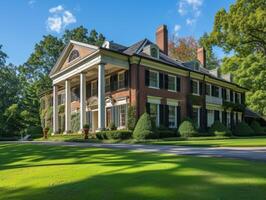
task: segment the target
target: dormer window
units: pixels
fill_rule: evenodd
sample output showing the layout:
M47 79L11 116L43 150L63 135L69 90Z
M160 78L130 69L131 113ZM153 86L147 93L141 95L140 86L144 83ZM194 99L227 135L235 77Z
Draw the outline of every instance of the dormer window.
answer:
M159 50L158 46L154 44L149 44L151 45L146 45L148 46L144 47L143 52L150 56L154 58L157 58L158 60L159 56Z
M79 53L78 50L72 50L72 51L69 56L68 61L69 62L70 62L74 60L79 57Z
M158 58L158 49L154 47L152 47L151 50L151 56L155 58Z

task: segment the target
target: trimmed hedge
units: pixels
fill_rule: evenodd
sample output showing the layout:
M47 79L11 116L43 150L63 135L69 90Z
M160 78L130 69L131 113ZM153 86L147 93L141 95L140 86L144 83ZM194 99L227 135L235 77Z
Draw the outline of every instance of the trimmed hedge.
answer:
M237 124L233 131L233 134L236 136L250 136L254 135L254 131L253 130L247 123L243 122L242 122L238 124Z
M188 118L184 120L180 125L178 129L178 131L182 137L187 137L196 136L198 133L197 129L195 128L194 124L191 119Z
M155 132L153 130L152 122L149 114L145 112L142 115L139 119L134 130L133 134L133 138L139 140L147 139L158 138L158 134Z
M223 124L219 121L215 121L211 127L210 126L209 133L216 136L229 136L231 135L231 131Z
M158 135L159 138L165 138L176 137L180 136L177 131L176 129L164 128L159 127L156 131Z
M115 139L115 140L119 139L123 140L124 139L128 139L132 137L132 132L127 130L114 130L110 131L104 131L98 132L96 133L96 137L101 140L111 139Z
M253 120L250 126L253 130L256 135L264 135L265 133L263 127L261 127L261 126L258 122L254 120L254 122Z

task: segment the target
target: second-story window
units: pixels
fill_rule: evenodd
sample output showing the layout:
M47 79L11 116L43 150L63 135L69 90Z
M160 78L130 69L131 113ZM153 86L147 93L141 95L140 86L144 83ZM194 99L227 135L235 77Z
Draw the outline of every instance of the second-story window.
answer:
M109 76L105 78L105 92L109 92L110 90L110 76Z
M230 101L230 89L226 89L226 101Z
M219 87L215 86L212 86L212 96L217 97L219 97L220 91Z
M118 74L118 89L125 88L125 74L126 73L122 72Z
M210 96L211 94L211 85L210 84L206 84L206 95Z
M196 80L192 80L192 94L199 95L199 81Z
M149 71L149 86L151 87L158 88L159 86L159 73L154 71Z
M174 76L168 75L168 90L172 91L176 91L176 77Z
M242 103L241 98L241 93L237 93L238 97L238 103L241 104Z
M96 96L97 94L97 81L93 81L91 84L91 92L92 96Z

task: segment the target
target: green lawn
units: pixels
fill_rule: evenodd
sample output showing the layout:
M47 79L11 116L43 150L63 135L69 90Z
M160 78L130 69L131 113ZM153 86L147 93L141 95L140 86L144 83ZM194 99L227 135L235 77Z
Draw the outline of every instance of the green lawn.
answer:
M179 138L181 137L175 138L164 139L156 140L149 140L140 142L132 139L130 140L124 140L120 141L116 140L108 140L102 141L95 139L89 139L89 141L85 141L83 135L79 134L72 134L68 135L60 135L50 136L49 139L50 141L83 142L92 142L115 143L120 143L118 142L127 143L133 143L131 144L138 143L151 144L166 145L189 146L215 147L266 147L266 138L265 136L257 137L237 138L205 137L195 137L187 139ZM36 140L42 140L44 139L40 138Z
M252 199L257 200L266 198L266 164L261 162L252 162L229 159L215 158L203 158L188 156L177 156L164 154L154 153L133 152L124 150L119 150L92 148L66 147L56 146L20 144L8 144L0 143L0 200L55 200L62 199L67 200L96 199L130 199L134 200L147 199L147 200L156 199L160 200L165 199L232 199L236 200Z

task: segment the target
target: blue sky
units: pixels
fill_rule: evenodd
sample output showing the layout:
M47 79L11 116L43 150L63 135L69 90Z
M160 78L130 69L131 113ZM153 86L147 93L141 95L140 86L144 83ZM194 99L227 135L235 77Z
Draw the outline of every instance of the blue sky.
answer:
M167 24L170 36L174 34L181 36L193 36L198 39L204 32L211 32L215 14L221 8L227 9L235 0L166 0L134 0L129 1L123 0L64 0L53 0L48 1L40 0L10 0L8 1L0 1L0 16L1 20L0 39L0 44L2 44L4 50L9 56L8 62L16 64L23 64L32 52L36 43L41 40L43 35L51 34L55 36L60 36L65 29L70 29L82 25L88 28L89 30L94 28L99 32L103 33L108 39L125 45L129 45L142 39L147 38L153 41L155 40L155 31L158 26L162 24ZM223 55L221 51L217 49L217 53L220 58Z

